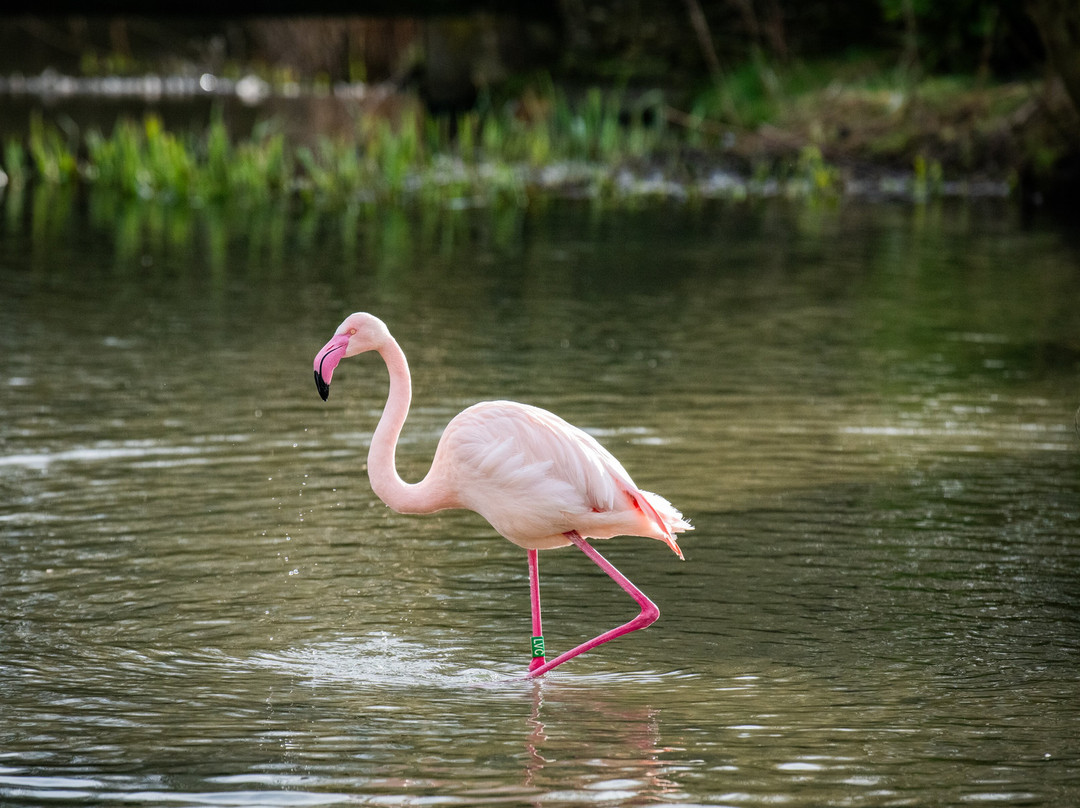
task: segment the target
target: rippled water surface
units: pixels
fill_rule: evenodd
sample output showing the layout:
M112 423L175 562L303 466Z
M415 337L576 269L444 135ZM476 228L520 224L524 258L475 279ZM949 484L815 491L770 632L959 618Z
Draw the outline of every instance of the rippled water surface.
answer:
M230 226L170 209L112 213L6 201L0 248L0 804L224 805L1070 805L1080 802L1080 446L1073 420L1080 398L1080 251L1065 229L1020 221L1009 206L730 205L604 213L574 202L520 212L369 213L266 221L241 210ZM443 424L473 400L508 397L546 406L594 433L645 487L670 497L695 523L682 564L661 543L622 537L600 549L661 606L660 622L571 661L540 681L524 681L530 628L525 556L471 513L399 516L378 503L367 484L364 456L386 392L386 371L373 356L343 362L326 405L311 384L311 358L347 312L369 309L389 323L411 359L417 397L398 455L406 479L423 475ZM634 604L573 547L541 554L548 649L559 651L633 616Z

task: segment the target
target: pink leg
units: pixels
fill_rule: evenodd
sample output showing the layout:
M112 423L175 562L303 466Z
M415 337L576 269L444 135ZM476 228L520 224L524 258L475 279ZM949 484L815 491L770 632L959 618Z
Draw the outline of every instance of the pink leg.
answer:
M538 550L527 550L529 568L530 598L532 617L532 650L533 656L528 670L532 671L545 664L540 605L538 569Z
M626 624L610 630L558 656L552 660L531 668L526 678L533 678L543 674L574 657L624 634L647 627L659 617L659 611L655 604L574 530L565 534L577 546L637 602L641 610L639 615ZM532 590L535 598L534 625L539 618L538 586ZM535 570L535 566L531 563L530 570Z

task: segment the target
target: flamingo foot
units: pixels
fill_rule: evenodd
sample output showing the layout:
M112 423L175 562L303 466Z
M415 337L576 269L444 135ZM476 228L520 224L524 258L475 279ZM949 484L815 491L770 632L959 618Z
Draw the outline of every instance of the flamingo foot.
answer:
M635 586L582 537L575 531L569 531L565 535L637 602L640 608L639 615L627 623L606 632L561 654L551 661L546 661L541 657L533 659L525 678L533 678L541 676L559 665L583 653L620 636L650 626L659 616L659 609L642 591ZM533 605L534 635L539 635L539 597L538 580L534 585L533 578L538 576L535 555L537 551L530 551L530 580Z

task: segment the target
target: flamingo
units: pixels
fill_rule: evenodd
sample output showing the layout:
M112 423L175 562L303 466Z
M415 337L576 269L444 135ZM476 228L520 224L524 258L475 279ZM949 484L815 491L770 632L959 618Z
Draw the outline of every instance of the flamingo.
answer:
M661 540L683 560L675 535L694 528L664 497L638 488L618 460L588 434L545 409L510 401L486 401L468 407L450 421L439 440L430 470L420 483L405 483L396 471L396 446L411 404L411 378L406 356L384 322L369 313L357 312L347 317L314 359L315 384L322 399L327 401L333 372L343 358L375 350L386 364L391 379L387 401L371 441L368 457L368 475L373 492L390 508L402 514L425 514L447 509L469 509L483 516L500 535L527 551L532 623L532 656L526 678L534 678L599 645L652 624L660 616L657 606L585 540L630 535ZM572 544L582 551L636 601L641 611L635 618L548 660L543 640L537 552Z

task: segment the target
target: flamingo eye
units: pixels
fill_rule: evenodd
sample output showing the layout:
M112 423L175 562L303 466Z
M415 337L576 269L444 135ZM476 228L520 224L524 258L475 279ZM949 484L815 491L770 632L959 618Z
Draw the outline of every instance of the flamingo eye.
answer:
M348 333L351 337L357 333L357 329L355 327L349 329Z

